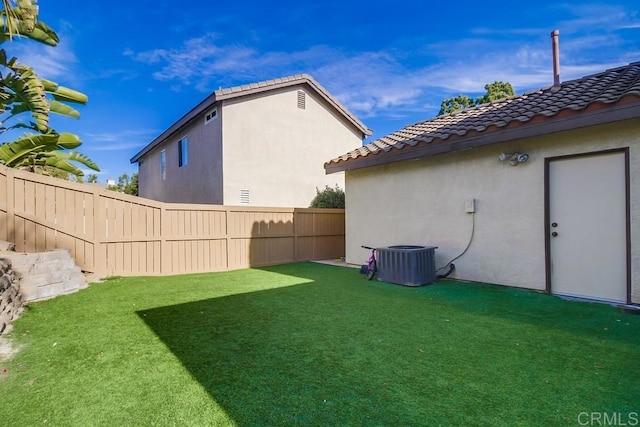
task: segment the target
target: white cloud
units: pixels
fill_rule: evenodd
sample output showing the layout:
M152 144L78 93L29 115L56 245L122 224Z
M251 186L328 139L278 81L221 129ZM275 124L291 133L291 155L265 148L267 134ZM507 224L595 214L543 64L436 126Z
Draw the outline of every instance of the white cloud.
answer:
M181 86L191 85L201 92L210 92L218 84L230 81L229 76L233 74L234 80L243 79L250 81L256 79L280 77L280 70L295 68L302 71L310 63L317 62L321 58L325 57L332 50L322 46L313 47L308 50L289 53L285 52L270 52L262 53L253 48L239 45L224 45L220 46L216 44L217 37L213 34L208 34L201 37L186 40L181 46L171 49L158 49L135 53L128 50L124 54L131 57L136 61L159 67L152 75L156 80L172 82L171 89L177 91L181 90Z
M513 36L515 35L520 36L535 37L548 30L547 29L535 28L518 28L498 29L482 27L470 29L470 33L475 35L482 36L499 36L503 37L508 36Z
M640 21L622 25L617 29L640 29Z
M364 52L350 57L344 56L327 64L319 66L311 71L311 74L337 98L354 111L366 117L378 111L395 108L414 103L422 92L421 88L410 77L412 72L400 63L390 54L383 52Z
M171 49L158 49L135 53L130 50L125 51L125 55L133 58L137 61L151 65L159 64L160 68L151 75L156 79L162 81L172 81L175 88L179 89L180 85L187 85L196 80L198 89L204 92L208 90L207 86L211 79L227 72L241 70L257 60L257 53L249 48L234 46L217 47L215 43L216 35L208 34L201 37L186 40L181 46Z
M569 32L578 32L586 29L592 31L604 31L609 32L639 24L638 14L636 10L628 10L624 7L619 5L603 3L567 4L561 3L556 6L565 10L571 17L558 23L560 27Z
M28 65L33 68L40 77L55 80L61 77L69 78L70 68L74 66L77 62L76 56L72 49L70 44L62 41L55 47L44 45L25 39L16 42L7 47L8 54L18 57L18 62Z
M86 145L93 151L122 151L134 149L141 149L161 132L154 129L144 129L142 130L124 130L115 132L93 133L87 132L83 133L83 139Z
M385 50L348 52L340 48L317 45L296 51L262 51L256 46L225 44L216 34L207 34L184 41L181 45L170 49L158 49L141 52L126 51L125 55L156 69L151 73L155 79L168 82L172 90L179 91L185 86L191 86L205 93L218 88L305 72L311 74L338 99L360 117L398 117L438 106L443 98L463 93L475 96L484 92L484 84L499 80L510 82L519 93L548 86L553 83L550 31L558 27L561 32L561 75L563 80L573 79L625 63L630 54L622 36L614 34L614 30L639 26L636 14L615 6L593 4L581 7L559 4L551 7L570 11L570 18L561 22L550 23L551 28L512 28L496 29L480 27L468 30L469 37L435 43L414 44L412 48L401 48L392 44Z

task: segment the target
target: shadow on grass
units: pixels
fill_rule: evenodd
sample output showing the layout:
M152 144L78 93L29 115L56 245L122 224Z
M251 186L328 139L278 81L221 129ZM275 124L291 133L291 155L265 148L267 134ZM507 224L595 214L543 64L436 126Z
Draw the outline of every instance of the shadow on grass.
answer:
M381 283L367 283L355 270L305 264L296 264L261 269L268 272L304 278L303 284L140 311L139 315L197 380L239 425L408 425L513 422L558 422L558 411L584 407L584 399L577 394L573 403L562 387L574 388L581 377L571 377L573 349L565 345L557 362L554 343L567 331L598 340L604 307L589 307L530 292L452 282L421 288L404 288ZM594 325L580 321L593 314L600 313ZM563 400L554 413L554 393ZM560 418L570 420L574 413L568 412ZM581 343L575 351L585 350L585 343ZM550 369L548 363L564 363ZM629 341L629 337L623 334L618 339ZM539 415L546 410L550 418ZM523 376L522 369L532 371ZM545 346L554 348L545 353Z
M368 412L377 420L382 416L378 411L384 411L384 418L400 419L401 413L393 414L393 407L381 406L379 389L383 384L361 376L368 362L356 351L349 350L360 341L348 335L358 332L356 325L345 326L349 321L349 311L340 313L326 306L325 286L313 283L255 293L243 294L142 311L138 313L189 371L238 424L266 423L270 425L317 422L324 424L337 424L350 420L357 423Z

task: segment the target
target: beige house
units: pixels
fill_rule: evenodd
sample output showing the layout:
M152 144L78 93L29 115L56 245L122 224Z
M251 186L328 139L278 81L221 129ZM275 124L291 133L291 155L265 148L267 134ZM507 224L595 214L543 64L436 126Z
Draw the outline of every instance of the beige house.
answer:
M436 266L445 272L451 260L462 254L454 263L456 268L450 277L540 290L560 295L623 303L640 304L640 127L640 61L579 79L556 84L543 89L414 124L333 159L325 164L326 173L346 173L346 257L348 263L361 264L369 255L360 245L383 247L401 244L436 246Z
M324 160L338 155L361 143L372 132L308 74L288 77L219 90L214 92L145 147L130 160L139 164L139 194L143 197L166 202L196 203L285 207L308 207L318 188L339 186L344 189L344 174L326 175L322 167Z

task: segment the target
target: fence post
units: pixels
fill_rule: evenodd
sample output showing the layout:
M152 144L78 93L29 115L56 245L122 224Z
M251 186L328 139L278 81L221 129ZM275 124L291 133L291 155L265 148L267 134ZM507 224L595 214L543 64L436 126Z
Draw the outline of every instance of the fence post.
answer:
M15 182L15 174L13 169L6 167L6 179L7 185L6 192L7 198L6 202L7 212L7 240L10 242L15 244L15 213L14 206L15 202L14 198Z
M225 226L224 231L226 248L225 249L226 255L225 266L225 270L230 270L230 257L231 241L229 233L229 228L230 212L228 207L224 207L225 219Z
M104 277L109 274L107 267L107 212L106 199L101 196L101 189L93 189L94 207L94 215L95 215L93 235L94 251L94 259L95 273L100 277Z
M299 213L298 209L294 209L293 216L293 222L294 240L293 244L294 256L294 262L295 262L299 261L298 246L299 245L298 238L299 233L298 230L298 221Z
M312 236L313 234L312 241L312 252L313 250L312 256L314 260L319 258L318 257L318 253L317 242L321 240L318 236L319 235L318 230L318 218L319 214L317 210L312 213L313 222L312 220Z
M164 275L172 272L172 261L170 258L170 252L168 247L167 238L172 236L173 231L166 210L166 203L161 203L160 206L160 273Z

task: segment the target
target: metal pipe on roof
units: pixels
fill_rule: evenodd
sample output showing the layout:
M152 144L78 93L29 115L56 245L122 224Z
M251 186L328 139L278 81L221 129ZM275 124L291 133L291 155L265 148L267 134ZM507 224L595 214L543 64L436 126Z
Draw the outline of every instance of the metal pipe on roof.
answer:
M560 87L560 77L559 70L560 66L559 61L559 30L555 30L551 32L552 45L553 53L553 66L554 82L553 87Z

